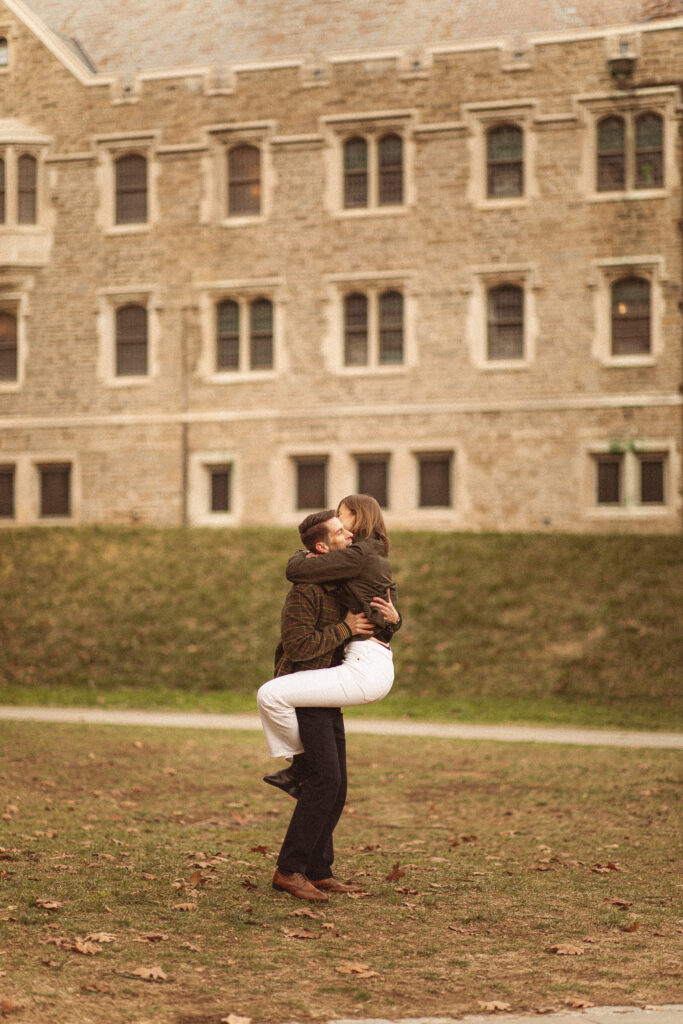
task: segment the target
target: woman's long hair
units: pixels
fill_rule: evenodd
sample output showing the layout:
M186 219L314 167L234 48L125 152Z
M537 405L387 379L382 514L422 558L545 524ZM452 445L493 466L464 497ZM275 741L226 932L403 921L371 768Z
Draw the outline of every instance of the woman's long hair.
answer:
M374 497L364 494L352 494L342 499L338 504L337 511L345 504L354 517L354 524L353 529L354 539L376 538L382 542L387 555L390 547L386 528L380 506Z

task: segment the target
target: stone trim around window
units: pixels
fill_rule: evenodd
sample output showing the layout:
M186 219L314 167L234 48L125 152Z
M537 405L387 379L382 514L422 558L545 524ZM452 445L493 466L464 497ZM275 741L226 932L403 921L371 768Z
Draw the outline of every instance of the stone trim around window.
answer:
M529 99L513 101L502 101L483 104L475 103L463 105L463 117L469 131L468 145L470 157L469 166L470 175L466 191L466 199L478 209L485 210L528 206L539 194L536 169L536 134L534 130L538 101ZM488 131L506 125L517 127L522 131L522 194L518 195L492 197L488 195Z
M98 222L102 231L109 235L125 235L149 232L153 225L159 221L158 194L158 181L161 167L155 156L161 131L156 130L122 134L97 136L95 141L98 163L97 173L98 177L100 201L98 213ZM116 223L116 161L120 158L133 155L143 157L147 163L147 188L146 219L138 222L126 223Z
M0 462L3 469L13 470L14 484L14 501L13 516L0 516L0 529L30 525L40 526L71 525L79 521L81 513L82 495L80 462L77 454L73 451L53 450L45 452L39 450L29 453L22 452L15 454L8 452L3 453ZM41 470L52 468L67 468L69 476L68 514L46 515L41 513Z
M468 295L465 328L465 339L472 363L477 368L488 371L524 370L529 368L535 360L539 326L536 307L536 292L540 287L537 268L532 265L493 265L470 268L471 282L465 290ZM507 285L518 287L523 290L523 353L520 358L510 359L488 358L488 295L490 290Z
M4 266L12 268L45 266L49 261L56 212L49 203L46 155L52 139L39 133L16 119L0 119L0 156L4 163L4 209L0 227L0 237L2 241ZM19 164L23 156L34 159L35 173L32 206L29 218L20 210L19 187Z
M640 519L656 517L669 517L680 509L679 482L679 461L676 456L676 443L672 440L663 441L623 439L616 439L612 441L587 443L583 449L584 480L583 484L584 496L583 505L585 517L596 519ZM641 462L649 456L662 456L663 462L663 499L661 503L648 502L644 503L640 501L641 479ZM598 502L597 481L598 464L601 460L613 460L619 465L620 481L619 501L602 503Z
M416 204L414 174L415 144L414 133L417 120L417 112L410 110L381 111L358 114L323 116L320 120L321 131L325 140L324 158L325 164L325 207L332 216L343 218L396 215L408 212ZM398 203L380 203L379 141L386 135L398 135L402 141L402 200ZM345 184L344 151L345 143L354 138L363 138L367 144L367 203L363 205L349 207L345 205Z
M161 303L155 286L131 286L124 288L119 287L100 289L97 294L98 300L97 330L99 343L98 376L109 387L131 387L148 385L159 373L159 351ZM116 309L132 304L144 306L147 311L147 374L119 376L116 371Z
M579 186L580 192L588 202L658 199L671 194L680 184L680 173L676 157L678 87L663 86L608 93L574 97L574 104L579 124L582 128L582 153ZM635 188L635 121L638 116L648 112L657 113L663 119L663 184L652 188ZM625 143L626 175L624 188L599 192L597 185L598 127L601 120L611 115L624 119L626 132Z
M282 278L216 281L197 284L200 340L200 352L197 368L198 376L207 381L220 384L249 380L272 380L286 369L285 348L285 284ZM250 341L249 314L251 303L261 298L269 300L273 308L273 364L271 368L251 369L249 363L249 345ZM237 303L240 313L239 366L234 369L218 369L216 359L217 332L216 327L216 308L222 300L231 300Z
M628 256L593 261L593 269L588 285L594 292L594 332L592 350L593 357L603 365L610 367L643 366L654 365L663 350L663 338L662 323L664 311L663 285L668 281L663 256ZM614 355L612 351L611 289L614 282L632 276L641 277L650 283L650 352L642 354Z
M188 471L188 520L191 525L202 526L233 526L239 523L242 510L241 501L240 460L234 451L225 449L194 452L190 455ZM229 478L228 509L212 510L212 472L226 469L228 473Z
M327 327L324 348L327 368L332 372L346 375L383 374L403 373L408 368L417 364L416 317L415 273L411 271L389 271L379 273L371 272L352 275L335 274L326 276L325 281L327 296ZM401 361L380 362L380 297L387 292L399 292L403 299L403 357ZM347 365L345 357L345 297L357 293L367 297L368 353L367 362L363 364Z
M230 228L250 226L266 221L271 216L276 177L273 161L272 144L276 128L276 122L266 121L211 125L202 129L207 151L202 158L203 195L200 204L200 223L215 224ZM260 200L258 212L230 215L229 208L228 152L241 145L257 147L260 154Z

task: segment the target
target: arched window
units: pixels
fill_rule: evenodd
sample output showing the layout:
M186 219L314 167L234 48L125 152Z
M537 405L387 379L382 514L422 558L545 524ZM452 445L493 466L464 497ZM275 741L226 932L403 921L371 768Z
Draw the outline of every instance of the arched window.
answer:
M359 208L368 206L368 148L367 141L361 137L354 137L347 140L344 144L344 208Z
M115 199L116 203L115 218L116 224L146 223L147 219L147 161L144 156L137 154L129 154L118 158L115 162Z
M261 204L260 200L261 188L260 151L258 147L246 144L237 146L229 150L227 158L228 164L228 216L238 216L259 215Z
M663 186L663 121L660 115L651 112L647 112L637 117L635 123L635 188L654 188Z
M250 306L250 369L269 369L273 367L273 310L272 303L263 297L253 301Z
M0 36L0 68L8 67L9 62L9 49L7 37Z
M609 191L620 190L625 187L626 164L625 157L625 123L621 117L610 116L603 119L598 123L597 138L597 191Z
M35 224L37 217L37 159L27 153L19 157L17 164L18 182L18 224Z
M611 321L612 355L635 355L648 354L651 349L651 283L642 277L627 277L614 282L612 288Z
M487 359L492 360L507 360L522 359L524 355L524 295L522 287L511 285L502 285L489 290L487 298L488 302L487 317Z
M148 336L147 311L145 307L137 304L130 304L117 308L116 313L116 375L121 376L143 376L147 374L148 356Z
M0 223L5 223L6 219L6 188L5 165L4 159L0 158Z
M367 365L368 360L368 301L366 296L361 293L353 293L346 296L344 300L344 326L345 366Z
M403 203L403 142L400 136L394 133L390 133L381 137L378 143L378 197L379 205L396 205Z
M7 381L12 381L17 379L17 317L7 312L0 312L0 380Z
M239 369L239 307L237 302L233 300L223 300L216 306L216 367L218 371Z
M487 195L492 198L522 196L524 187L523 174L523 130L516 125L506 124L492 129L487 133Z
M380 294L379 299L379 364L385 364L389 363L394 364L403 362L403 336L404 332L403 321L403 295L397 291L387 291Z

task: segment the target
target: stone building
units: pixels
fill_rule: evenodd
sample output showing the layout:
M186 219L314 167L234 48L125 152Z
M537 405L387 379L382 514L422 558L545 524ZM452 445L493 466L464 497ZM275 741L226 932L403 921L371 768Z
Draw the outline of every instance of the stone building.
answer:
M46 523L289 524L353 491L371 491L383 502L390 526L410 528L674 532L681 528L682 245L683 3L679 0L526 1L362 0L194 0L141 4L136 0L0 0L0 524L7 526Z

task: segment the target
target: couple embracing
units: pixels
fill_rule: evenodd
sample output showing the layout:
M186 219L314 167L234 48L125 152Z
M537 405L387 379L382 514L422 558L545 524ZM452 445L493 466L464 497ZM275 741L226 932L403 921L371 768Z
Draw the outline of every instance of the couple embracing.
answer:
M337 509L311 514L298 526L303 548L289 559L286 575L293 585L286 598L281 618L281 639L275 654L275 677L258 690L257 702L269 752L274 757L284 756L290 762L286 768L265 777L265 781L290 793L297 801L277 862L272 887L303 899L326 902L329 893L354 891L333 876L333 831L341 815L346 799L346 753L342 707L379 701L391 690L394 674L390 642L402 621L394 603L396 593L388 557L389 543L380 505L369 495L351 495L341 501Z

